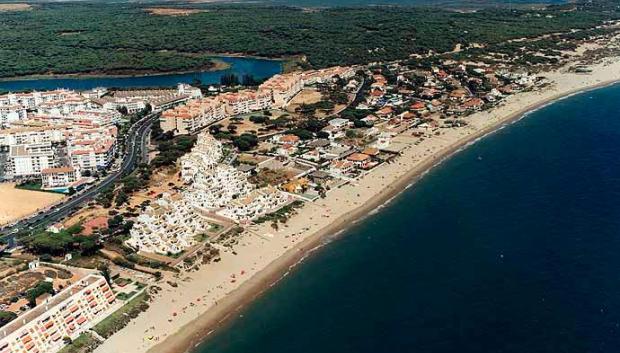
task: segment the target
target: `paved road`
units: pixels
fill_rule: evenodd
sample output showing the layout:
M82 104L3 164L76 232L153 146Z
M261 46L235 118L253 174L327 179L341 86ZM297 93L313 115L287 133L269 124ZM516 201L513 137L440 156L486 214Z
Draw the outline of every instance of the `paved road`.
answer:
M42 213L23 220L12 226L0 230L0 236L8 236L8 240L10 247L14 246L14 237L12 234L17 231L49 224L56 222L67 216L83 204L92 200L103 190L113 184L119 179L129 174L145 159L148 141L147 137L151 129L152 124L157 115L155 114L150 114L134 124L128 131L126 145L126 152L121 166L119 170L106 176L99 184L86 190L72 196L63 203L56 206L51 210Z

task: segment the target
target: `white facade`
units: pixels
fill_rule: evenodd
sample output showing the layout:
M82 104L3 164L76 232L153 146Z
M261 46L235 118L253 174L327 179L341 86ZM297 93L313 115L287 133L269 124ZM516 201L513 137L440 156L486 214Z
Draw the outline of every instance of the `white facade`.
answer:
M24 177L39 176L42 170L55 167L55 153L50 142L43 142L41 143L35 143L10 146L7 163L5 169L8 176L15 178Z
M6 106L0 106L0 128L8 126L8 124L23 120L27 118L27 112L25 108L17 105L12 106L8 105Z
M259 90L265 90L271 92L274 105L274 107L281 108L285 106L295 95L303 89L304 85L301 73L289 73L291 74L275 75L259 86Z
M194 237L208 229L209 225L205 218L210 212L239 222L249 220L276 209L288 202L288 195L273 188L257 189L247 181L247 176L232 166L219 164L223 156L221 143L207 133L201 133L193 150L181 158L181 178L188 185L177 200L171 200L166 196L158 200L154 206L147 208L146 212L138 217L130 233L130 239L126 241L127 245L140 250L165 254L170 253L177 253L195 244Z
M42 188L47 189L60 188L64 187L68 187L80 180L81 176L79 169L71 167L60 167L58 168L43 169L41 172L42 180Z

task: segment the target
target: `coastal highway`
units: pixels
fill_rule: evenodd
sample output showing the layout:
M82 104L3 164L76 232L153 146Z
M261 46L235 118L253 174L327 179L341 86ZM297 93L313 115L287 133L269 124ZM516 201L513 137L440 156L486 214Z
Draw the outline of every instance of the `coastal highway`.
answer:
M20 221L13 225L0 229L0 237L6 238L10 248L15 245L14 234L20 231L31 229L56 222L67 216L83 204L95 198L98 193L112 185L119 179L127 175L133 171L140 162L145 160L147 151L148 137L151 130L152 124L157 117L157 113L153 113L146 116L131 126L126 135L126 151L121 165L119 169L107 175L104 179L94 186L70 196L66 201L53 207L49 210Z

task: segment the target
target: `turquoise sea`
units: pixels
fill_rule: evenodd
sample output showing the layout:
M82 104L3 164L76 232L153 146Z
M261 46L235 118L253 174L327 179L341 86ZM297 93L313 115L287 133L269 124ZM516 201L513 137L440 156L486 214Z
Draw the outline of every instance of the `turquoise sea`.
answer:
M335 353L422 352L575 353L620 351L620 98L620 86L613 86L561 100L481 140L440 165L378 212L334 239L197 348L194 353Z

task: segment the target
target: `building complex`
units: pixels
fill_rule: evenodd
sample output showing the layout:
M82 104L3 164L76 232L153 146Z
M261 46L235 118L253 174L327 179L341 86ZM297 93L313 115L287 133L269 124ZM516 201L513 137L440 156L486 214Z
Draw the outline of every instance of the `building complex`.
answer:
M181 158L181 177L188 187L175 198L169 196L163 197L148 207L144 213L137 218L126 244L141 251L165 254L176 254L196 243L195 237L209 229L209 219L225 217L236 222L245 222L275 210L290 202L290 196L272 187L258 189L248 181L244 173L231 166L219 163L223 156L221 143L207 133L201 133L193 150Z
M20 316L0 329L0 353L56 353L66 345L65 338L74 339L91 328L109 314L115 303L116 298L106 280L101 276L92 274L86 276L62 291L48 298L43 302Z
M347 79L356 74L351 67L333 67L326 69L275 75L267 80L255 90L248 89L235 92L226 92L213 97L191 100L185 106L179 106L163 112L161 118L161 127L166 132L171 131L175 134L190 134L195 133L205 127L226 117L274 108L283 108L298 93L307 85L326 82L336 77Z

